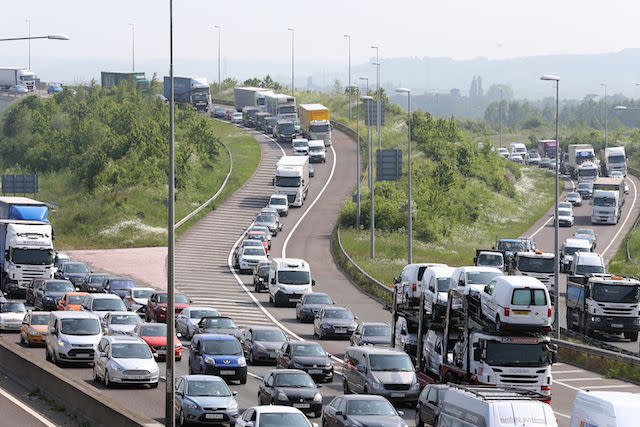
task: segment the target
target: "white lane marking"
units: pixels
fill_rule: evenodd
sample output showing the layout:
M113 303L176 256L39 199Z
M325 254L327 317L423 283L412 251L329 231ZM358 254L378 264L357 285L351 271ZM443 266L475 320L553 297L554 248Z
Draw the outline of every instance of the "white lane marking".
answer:
M600 377L584 377L582 378L563 378L562 381L564 382L583 381L592 381L601 380L604 378Z
M329 176L326 182L317 196L312 203L308 208L302 215L291 229L284 242L282 250L282 257L286 259L286 249L290 239L298 227L320 198L330 183L334 174L335 169L337 161L336 160L336 153L332 145L330 147L333 154L333 161L331 171Z
M553 385L560 385L573 390L576 391L581 391L581 389L565 383L564 382L553 379Z
M553 219L553 214L547 221L542 224L539 229L538 229L532 234L529 237L533 238L534 237L548 225ZM571 182L572 188L572 192L575 188L575 185L573 180L572 179L568 180Z
M583 373L588 371L576 369L578 370L555 371L551 370L553 375L562 374L579 373Z
M554 410L554 414L555 414L564 418L570 419L571 417L572 416L568 415L555 411Z
M624 388L633 387L638 387L634 384L619 384L617 385L612 385L592 386L588 386L580 387L581 390L603 389L605 389Z
M262 381L263 379L264 378L260 376L250 372L247 372L249 376L258 380Z
M48 427L56 427L56 425L52 423L46 418L42 415L34 410L12 395L2 388L0 388L0 393L10 401L35 418L43 424Z
M605 254L610 248L616 240L619 235L622 231L625 225L631 216L634 207L636 202L637 196L637 189L633 179L629 179L634 189L634 197L630 208L622 224L619 228L617 232L613 237L608 245L600 255L604 257Z

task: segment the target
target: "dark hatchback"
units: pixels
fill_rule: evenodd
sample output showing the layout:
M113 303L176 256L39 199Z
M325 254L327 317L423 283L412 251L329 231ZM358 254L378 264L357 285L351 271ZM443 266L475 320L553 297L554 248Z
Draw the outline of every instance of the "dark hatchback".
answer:
M80 290L84 292L95 293L100 293L104 292L104 288L106 283L109 278L109 274L89 274L85 279L79 286Z
M314 322L315 316L322 307L329 305L333 305L334 301L327 294L318 292L313 292L302 295L301 300L296 304L296 318L302 322Z
M277 354L276 363L277 368L299 369L308 373L315 381L326 382L333 382L334 369L330 359L330 355L326 353L320 344L314 342L300 341L292 341L284 344Z
M296 369L277 369L266 372L258 391L258 399L259 405L276 405L291 406L298 409L304 413L312 413L317 417L321 415L322 409L322 395L318 392L318 387L310 376L306 372Z
M124 299L126 295L128 290L136 287L135 282L131 279L127 278L111 277L107 281L104 288L107 292L118 295L120 298Z

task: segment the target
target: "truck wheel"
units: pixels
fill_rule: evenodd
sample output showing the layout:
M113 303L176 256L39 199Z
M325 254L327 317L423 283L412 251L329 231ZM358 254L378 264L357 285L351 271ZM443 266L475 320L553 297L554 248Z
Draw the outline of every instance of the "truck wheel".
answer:
M634 331L632 332L625 332L624 335L625 338L630 340L630 341L634 342L638 340L638 335L639 335L638 331Z
M571 309L567 309L566 317L566 321L567 329L570 330L574 330L573 319L573 314Z

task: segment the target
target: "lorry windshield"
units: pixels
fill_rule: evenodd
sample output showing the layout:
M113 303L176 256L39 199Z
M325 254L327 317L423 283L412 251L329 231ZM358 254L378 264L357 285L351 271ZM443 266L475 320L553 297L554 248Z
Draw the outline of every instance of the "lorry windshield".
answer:
M554 258L545 258L523 257L519 257L518 262L518 270L525 272L548 273L554 273Z
M640 300L639 295L640 297L639 286L612 285L608 284L594 284L593 291L593 300L600 302L627 303L636 303Z
M280 106L278 110L278 114L294 114L296 113L296 109L295 106L291 105L287 105L289 106Z
M42 265L49 265L53 264L54 258L54 254L52 249L20 249L14 248L11 252L11 258L14 264Z
M625 156L621 156L618 155L614 156L609 156L608 159L609 163L624 163L625 161Z
M277 176L276 179L276 186L281 187L299 187L301 183L301 178L299 177L287 177Z
M616 202L615 198L611 197L597 197L593 199L593 204L594 206L607 207L614 207L616 206Z
M330 128L328 123L324 123L326 124L314 124L309 126L309 131L315 133L324 133L329 132Z
M593 168L595 169L580 169L578 174L580 178L581 177L596 177L598 173L597 174L597 169Z
M311 282L310 277L309 271L288 271L278 271L278 283L288 285L307 285Z
M549 352L546 343L530 344L523 344L505 343L490 341L487 344L485 362L492 366L519 367L542 367L550 364Z

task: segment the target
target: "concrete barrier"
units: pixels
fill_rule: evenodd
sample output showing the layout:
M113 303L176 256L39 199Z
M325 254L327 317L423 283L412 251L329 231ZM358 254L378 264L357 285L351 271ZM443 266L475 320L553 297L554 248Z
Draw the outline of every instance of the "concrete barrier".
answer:
M22 355L18 344L0 341L0 371L28 389L38 388L46 397L65 407L66 411L77 416L80 421L86 421L92 426L161 426L157 421L140 416L101 393L95 387L65 376L62 369L43 360L35 362Z

